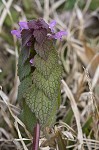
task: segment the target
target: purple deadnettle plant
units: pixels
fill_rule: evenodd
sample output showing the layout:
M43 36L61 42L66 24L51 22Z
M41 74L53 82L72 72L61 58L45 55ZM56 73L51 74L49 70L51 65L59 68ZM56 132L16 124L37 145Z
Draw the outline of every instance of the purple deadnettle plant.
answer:
M57 22L53 20L49 25L42 19L37 19L39 20L33 20L26 22L19 22L20 29L16 30L12 30L11 33L17 37L22 39L22 47L21 51L19 55L18 70L18 75L20 80L20 84L18 88L18 99L21 104L22 110L20 114L20 118L24 123L29 131L32 133L34 132L33 147L33 150L38 150L38 146L40 127L43 132L47 126L48 127L51 128L54 124L57 111L60 105L60 95L61 97L60 88L60 82L62 78L63 67L58 64L58 56L57 52L55 48L55 42L52 42L56 39L62 39L62 37L67 35L67 31L60 31L56 33L54 29ZM33 130L34 127L34 131Z

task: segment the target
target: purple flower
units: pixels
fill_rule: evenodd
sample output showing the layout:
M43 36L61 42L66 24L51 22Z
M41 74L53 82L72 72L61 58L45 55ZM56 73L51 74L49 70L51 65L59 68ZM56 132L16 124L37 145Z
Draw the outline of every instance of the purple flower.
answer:
M19 25L22 32L22 29L29 29L27 23L28 22L19 22Z
M21 31L19 30L12 30L11 33L12 35L16 35L17 38L21 38Z
M21 38L21 33L23 29L29 29L27 23L28 22L19 22L20 29L16 30L12 30L11 33L12 35L16 35L17 38Z
M54 20L50 22L49 27L50 28L52 33L54 33L54 26L56 25L56 21Z
M29 63L30 62L33 67L34 65L34 58L30 59Z
M51 21L51 23L49 25L50 30L51 29L52 34L49 34L49 37L55 39L60 39L61 41L62 37L62 36L67 35L67 32L63 31L60 31L56 33L54 33L54 28L56 24L56 21L55 20Z
M60 31L50 36L52 38L56 39L60 39L61 41L62 37L62 36L67 35L67 32L65 31Z

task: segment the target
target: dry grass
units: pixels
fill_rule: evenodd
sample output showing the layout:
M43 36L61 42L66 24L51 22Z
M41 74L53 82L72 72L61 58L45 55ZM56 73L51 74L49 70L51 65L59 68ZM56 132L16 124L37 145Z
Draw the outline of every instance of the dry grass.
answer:
M30 4L27 3L27 1L22 2L19 0L15 2L12 0L7 0L9 1L2 0L0 7L0 35L1 33L0 42L0 85L1 83L0 90L0 149L3 150L13 149L24 150L30 149L30 145L29 141L33 138L27 130L25 126L17 116L18 116L20 112L20 108L17 99L18 88L19 82L17 75L18 53L20 49L19 43L18 43L16 38L11 36L10 33L11 29L17 26L18 21L23 20L40 17L43 17L48 23L53 19L55 19L57 23L57 30L65 30L69 33L66 38L65 36L62 42L58 41L56 43L57 49L63 65L64 67L64 71L62 83L62 103L59 110L57 117L57 123L49 140L47 142L42 136L40 139L41 149L47 150L51 148L48 145L55 146L51 140L52 139L57 139L56 145L58 145L58 132L62 133L61 134L61 138L66 142L66 149L90 150L94 149L95 150L99 150L99 36L93 33L94 27L93 25L98 23L94 19L99 16L96 10L89 12L89 8L91 1L87 0L85 7L82 9L80 9L77 1L73 9L68 11L62 9L62 4L64 5L65 0L52 1L46 0L34 0L29 0ZM98 26L96 34L99 30ZM58 146L55 147L60 150ZM90 29L90 35L88 30ZM41 144L43 140L44 144ZM60 118L64 120L58 119Z

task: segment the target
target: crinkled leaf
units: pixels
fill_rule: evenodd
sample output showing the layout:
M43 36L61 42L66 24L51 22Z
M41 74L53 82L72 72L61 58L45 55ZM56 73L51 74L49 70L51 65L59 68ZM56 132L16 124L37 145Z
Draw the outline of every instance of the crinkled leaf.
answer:
M42 125L42 127L46 126L47 124L50 125L54 122L52 121L55 121L55 116L58 106L57 102L56 100L53 105L53 102L54 101L49 101L49 100L42 91L37 89L34 84L33 86L30 86L32 87L28 89L24 95L26 102L31 110L31 111L35 113L35 115L38 119L39 120L41 125ZM53 113L54 110L54 114ZM52 113L53 115L51 115ZM48 117L49 115L49 119Z
M45 60L47 60L49 53L53 48L53 44L52 41L45 39L47 40L43 40L45 41L41 44L40 44L36 42L35 41L34 48L37 53L37 54L41 55L39 56L41 57Z
M23 101L23 109L20 115L20 119L23 121L26 126L26 127L28 130L29 131L32 133L33 133L33 127L36 125L37 121L37 117L36 119L35 115L30 109L24 100Z
M54 68L54 71L52 72L47 80L43 77L45 76L40 75L42 74L36 70L33 72L33 82L36 86L37 88L43 91L45 95L50 99L48 100L53 100L57 98L57 93L60 83L60 81L62 77L61 73L62 74L61 68L60 67L56 68L58 67Z
M54 69L55 67L58 63L58 58L57 53L52 50L51 50L49 54L49 56L47 60L46 61L44 60L40 57L38 56L40 55L35 55L33 62L34 66L35 66L37 71L41 73L44 77L44 78L48 79L49 77L49 76Z
M42 44L43 42L46 38L47 34L47 30L45 29L40 29L38 30L34 30L33 34L36 40L39 44Z
M23 99L23 95L28 88L32 85L32 76L31 75L27 77L21 82L21 83L18 88L18 100L19 100ZM21 103L22 103L22 102L21 101Z
M20 65L19 63L18 68L18 73L20 81L22 80L29 75L31 71L31 67L29 62L27 62L23 65Z

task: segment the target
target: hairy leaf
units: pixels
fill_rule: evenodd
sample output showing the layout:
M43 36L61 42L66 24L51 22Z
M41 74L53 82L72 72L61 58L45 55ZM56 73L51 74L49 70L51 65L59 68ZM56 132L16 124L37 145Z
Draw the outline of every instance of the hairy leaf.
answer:
M18 69L18 73L20 81L24 79L23 78L27 77L30 73L31 72L31 68L30 64L27 59L29 56L27 52L25 54L24 52L26 51L23 52L24 49L22 49L22 50L19 57Z

